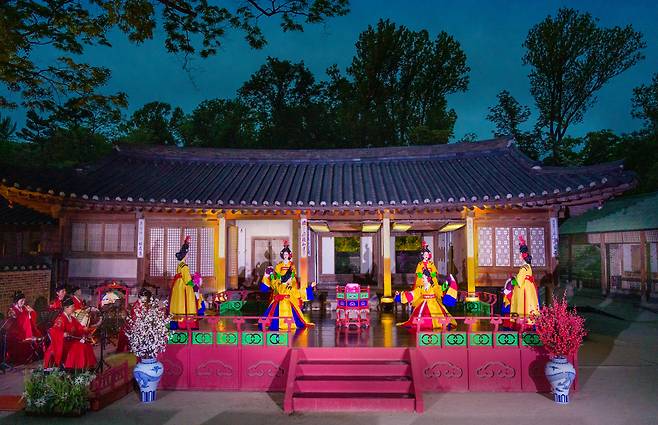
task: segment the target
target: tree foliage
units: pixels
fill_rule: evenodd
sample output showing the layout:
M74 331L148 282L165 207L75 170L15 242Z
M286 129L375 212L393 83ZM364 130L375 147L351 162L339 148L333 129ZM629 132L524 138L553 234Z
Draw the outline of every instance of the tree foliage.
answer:
M536 127L544 140L543 151L553 158L551 162L559 162L560 150L564 151L562 144L569 128L573 124L581 122L585 113L596 101L595 94L612 78L623 72L644 58L641 51L645 46L642 34L634 30L632 26L605 28L599 26L597 20L587 13L581 13L573 9L563 8L558 11L555 17L550 16L531 28L523 45L527 49L522 62L531 67L530 75L531 93L534 97L539 116Z
M506 90L502 90L497 96L498 102L495 106L489 107L489 113L486 118L497 126L493 133L495 137L508 136L513 136L519 149L531 158L537 160L539 157L539 149L536 142L537 139L532 132L525 131L521 128L528 120L530 116L530 111L529 107L522 105Z
M465 54L456 40L444 31L432 40L426 30L413 31L387 20L380 20L376 27L370 26L360 35L356 45L356 54L346 72L347 76L343 77L336 68L330 69L330 86L327 91L335 97L335 101L340 107L336 112L339 126L355 139L360 140L362 145L375 146L415 144L446 143L452 134L456 116L455 110L448 110L446 98L448 94L466 90L469 80Z
M169 103L157 102L150 102L134 112L129 120L120 126L120 130L122 134L120 141L124 143L143 145L182 145L180 130L182 122L185 118L182 109L178 107L172 107Z
M125 103L127 97L122 93L101 96L97 90L110 79L110 70L76 61L86 46L110 46L109 33L114 30L123 33L131 42L138 43L151 39L160 25L165 33L165 47L169 52L185 54L186 59L194 54L204 58L216 54L228 31L233 30L241 33L252 48L262 48L267 42L258 24L262 17L279 17L282 31L302 31L305 24L321 23L328 18L348 14L348 0L248 0L244 2L227 3L209 0L95 0L88 2L73 0L9 0L0 2L0 80L10 92L19 95L23 107L42 111L55 109L61 99L76 96L83 100L94 94L103 98L109 103L119 106ZM55 49L61 56L53 62L44 61L40 55L44 45ZM0 96L0 107L17 107L19 100Z
M651 83L647 85L641 85L633 90L632 105L632 116L643 120L645 125L645 130L654 133L658 133L658 73L653 75Z

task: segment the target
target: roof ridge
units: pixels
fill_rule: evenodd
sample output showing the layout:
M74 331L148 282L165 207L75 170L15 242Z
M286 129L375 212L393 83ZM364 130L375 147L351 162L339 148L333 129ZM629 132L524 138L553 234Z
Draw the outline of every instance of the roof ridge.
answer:
M126 157L138 158L172 160L187 160L213 162L248 161L254 160L272 162L354 162L368 160L395 160L428 157L448 157L462 154L479 153L500 150L507 150L511 144L512 138L497 138L475 142L464 142L440 145L417 145L362 148L318 149L249 149L221 148L150 146L116 146L115 150L118 155ZM285 159L274 159L281 156Z

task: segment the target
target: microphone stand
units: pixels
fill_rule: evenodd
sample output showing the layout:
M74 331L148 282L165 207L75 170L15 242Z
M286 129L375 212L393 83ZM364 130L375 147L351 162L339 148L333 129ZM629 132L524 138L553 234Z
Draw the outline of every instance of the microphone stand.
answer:
M105 322L104 311L99 308L98 310L101 318L100 331L100 359L94 371L96 373L103 373L104 365L111 369L111 366L105 361L104 356L104 352L107 336L106 328L103 326Z

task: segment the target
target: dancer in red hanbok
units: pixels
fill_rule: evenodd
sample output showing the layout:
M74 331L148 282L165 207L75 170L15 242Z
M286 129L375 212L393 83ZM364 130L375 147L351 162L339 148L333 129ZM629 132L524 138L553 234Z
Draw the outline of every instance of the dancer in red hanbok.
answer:
M130 315L130 316L134 322L138 313L143 309L147 309L151 301L152 295L151 291L145 288L142 288L139 293L139 299L132 305ZM129 343L126 332L130 329L128 320L127 319L119 333L116 352L125 352L129 351Z
M65 297L62 303L63 311L56 319L49 332L51 342L44 356L44 368L65 366L64 367L70 369L89 369L96 367L96 359L88 333L88 329L81 325L73 315L74 309L74 300L70 297Z
M13 304L8 311L7 316L10 320L7 331L7 361L12 365L24 364L40 356L42 352L40 341L42 336L40 331L37 326L37 314L26 302L25 296L20 290L14 294L13 300Z

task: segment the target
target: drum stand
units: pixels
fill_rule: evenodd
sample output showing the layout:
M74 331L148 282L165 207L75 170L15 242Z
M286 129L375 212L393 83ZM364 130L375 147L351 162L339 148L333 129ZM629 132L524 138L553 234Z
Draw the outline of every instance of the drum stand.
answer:
M100 328L100 359L94 371L96 373L102 373L106 365L108 369L112 367L106 362L104 358L104 354L106 342L107 337L105 328L101 325L104 323L104 312L99 309L100 316L102 320Z

